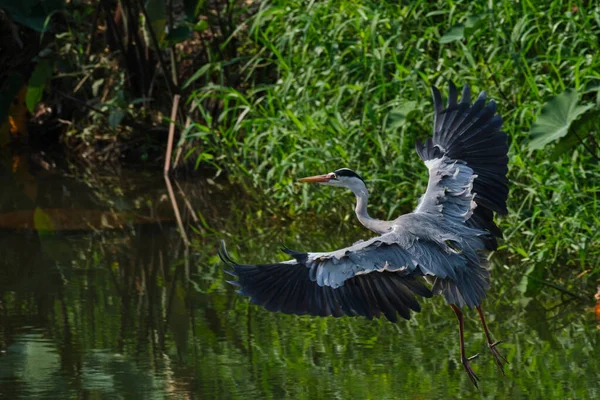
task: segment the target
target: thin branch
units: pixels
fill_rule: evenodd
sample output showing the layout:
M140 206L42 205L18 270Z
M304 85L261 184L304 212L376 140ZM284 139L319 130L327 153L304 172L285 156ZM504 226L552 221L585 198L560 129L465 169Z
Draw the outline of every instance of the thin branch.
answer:
M185 136L182 134L180 137L174 163L173 166L174 171L178 168L180 160L184 145ZM188 129L191 123L191 119L188 114L186 121L185 127L184 128L184 132L188 132ZM192 101L192 108L193 108L194 101L196 100Z
M563 287L533 276L531 275L525 274L528 278L540 283L541 284L555 289L561 292L569 295L574 297L578 299L584 299L584 297L580 296L580 295L569 290Z
M176 94L173 99L173 103L171 115L171 119L168 138L167 147L165 157L164 172L163 170L165 176L169 174L170 170L174 138L175 127L175 123L179 106L180 95Z
M598 150L600 150L600 146L596 140L596 139L592 133L589 133L588 136L588 138Z
M600 161L600 157L597 156L594 150L588 147L580 136L573 130L573 133L578 140L580 144L582 144L586 150L592 157L598 161Z
M59 90L56 90L55 92L66 99L74 102L90 110L105 116L108 117L109 113L105 111L99 109L78 98L72 96Z
M192 206L187 196L179 184L177 180L174 181L178 189L179 193L183 199L185 204L189 211L191 216L194 221L203 232L204 228L199 224L199 220L197 215Z
M182 238L186 247L190 245L190 243L182 222L181 215L179 209L169 177L166 174L164 177L166 186L168 191L168 193L171 203L175 216L180 232Z

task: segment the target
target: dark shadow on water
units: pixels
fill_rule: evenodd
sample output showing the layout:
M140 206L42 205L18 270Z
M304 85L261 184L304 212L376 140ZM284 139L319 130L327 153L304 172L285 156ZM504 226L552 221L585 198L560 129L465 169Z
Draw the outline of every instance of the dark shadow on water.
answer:
M534 297L525 297L518 288L520 266L494 269L494 283L485 304L491 328L497 338L505 341L501 348L510 361L505 378L498 372L486 346L475 312L466 312L467 347L470 354L481 353L473 367L481 379L481 393L473 389L458 360L457 326L452 311L438 298L422 302L423 311L412 319L395 324L358 318L326 319L273 314L249 304L226 283L216 252L218 240L225 237L234 256L249 262L278 259L280 243L306 250L329 250L369 236L354 224L325 224L306 219L282 221L263 212L237 189L199 177L171 185L191 247L184 244L163 177L126 171L119 176L73 176L21 174L3 166L0 240L3 256L0 262L0 396L8 398L316 398L559 398L596 398L600 396L599 335L590 305L548 288ZM31 226L18 225L2 217L29 209Z

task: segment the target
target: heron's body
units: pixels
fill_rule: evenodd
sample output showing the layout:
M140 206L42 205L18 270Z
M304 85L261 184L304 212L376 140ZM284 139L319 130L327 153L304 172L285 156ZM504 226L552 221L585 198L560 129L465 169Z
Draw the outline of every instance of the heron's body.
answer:
M223 248L220 256L233 267L232 273L239 278L232 283L240 287L240 293L251 297L253 303L262 305L270 311L325 316L359 315L371 318L383 315L395 322L398 314L410 319L410 310L419 311L420 307L414 295L426 297L441 293L453 308L460 321L461 357L470 378L476 385L476 378L464 354L462 306L478 309L491 350L501 368L504 360L497 350L487 329L480 306L489 287L487 252L497 249L496 237L502 236L493 219L494 213L506 214L507 186L507 136L501 131L502 119L495 114L495 102L486 103L484 91L471 106L469 89L466 85L459 104L454 85L450 85L448 104L443 109L439 92L433 87L435 112L434 135L423 145L417 143L417 151L429 170L428 188L413 212L387 222L370 217L367 210L368 192L364 181L354 172L344 168L328 174L300 180L349 188L357 198L355 210L359 222L379 236L342 249L329 252L300 252L284 249L294 258L290 261L263 265L241 265L232 261ZM422 276L433 285L430 290L422 283Z

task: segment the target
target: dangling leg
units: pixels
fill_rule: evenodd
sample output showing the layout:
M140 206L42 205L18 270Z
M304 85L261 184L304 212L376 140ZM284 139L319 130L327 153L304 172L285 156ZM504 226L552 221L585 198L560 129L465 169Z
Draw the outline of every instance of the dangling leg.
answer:
M483 327L486 337L488 345L494 357L499 368L503 374L505 374L504 369L504 363L509 363L506 359L499 351L496 346L502 342L500 341L494 342L491 337L491 335L488 329L483 312L481 306L477 306L477 308Z
M460 350L461 354L461 361L469 377L474 385L478 388L477 380L479 379L473 371L470 366L470 361L476 358L480 354L477 354L471 357L467 358L465 354L464 337L464 320L463 315L460 309L454 305L450 304L456 315L458 319L459 323Z

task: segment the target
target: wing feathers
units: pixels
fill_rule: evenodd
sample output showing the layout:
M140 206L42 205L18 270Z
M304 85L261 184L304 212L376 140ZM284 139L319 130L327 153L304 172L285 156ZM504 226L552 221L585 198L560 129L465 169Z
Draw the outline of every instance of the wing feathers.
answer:
M507 212L506 203L508 196L507 174L508 152L507 136L502 130L502 118L496 114L497 108L495 101L489 101L486 105L487 97L484 90L471 106L471 90L467 84L463 88L460 103L455 85L450 81L446 109L442 105L442 99L439 89L431 87L435 113L433 137L427 139L424 145L417 141L417 151L421 159L429 163L430 181L427 190L415 212L447 213L452 218L464 216L467 226L486 230L491 234L501 237L501 233L493 220L493 211L503 215ZM460 161L464 164L457 164L457 168L465 168L475 179L471 185L466 178L454 183L455 191L447 187L453 185L454 178L448 174L453 170L455 161ZM486 240L486 248L493 251L497 248L496 239ZM470 190L475 195L459 190L461 186ZM490 213L476 211L478 207L488 209ZM477 206L474 212L470 202L474 202Z
M233 261L223 245L219 252L219 257L233 269L232 274L238 277L238 280L231 283L241 288L238 292L251 298L251 303L261 305L270 311L278 311L289 314L341 317L345 315L350 316L362 315L368 318L378 317L382 314L391 321L397 321L397 314L406 319L410 319L410 310L419 311L420 307L412 292L429 298L433 294L420 282L410 276L403 276L402 273L385 271L368 273L349 278L345 284L336 288L326 285L320 286L316 280L310 280L310 267L298 261L263 265L242 265ZM304 253L295 253L298 259L308 259Z

